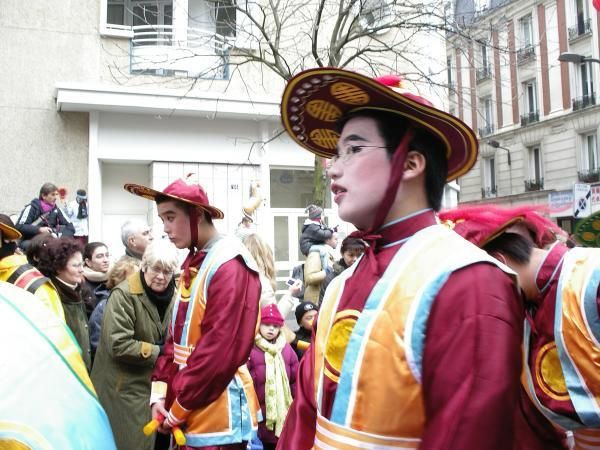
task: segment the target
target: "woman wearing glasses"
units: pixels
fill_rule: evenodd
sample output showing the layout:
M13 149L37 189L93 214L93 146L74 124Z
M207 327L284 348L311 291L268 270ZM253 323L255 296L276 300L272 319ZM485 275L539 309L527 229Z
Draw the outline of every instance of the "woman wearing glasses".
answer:
M45 276L49 277L61 300L67 325L73 334L82 351L82 357L89 372L91 365L91 355L86 310L82 295L83 271L83 259L81 245L72 238L49 239L39 256L38 268Z
M91 376L100 401L108 414L118 449L153 450L155 436L145 437L141 430L151 418L149 403L151 388L151 373L155 362L162 350L170 318L175 291L174 272L178 265L177 251L171 243L165 240L152 241L146 249L142 258L141 271L130 276L111 291L104 314L101 335Z

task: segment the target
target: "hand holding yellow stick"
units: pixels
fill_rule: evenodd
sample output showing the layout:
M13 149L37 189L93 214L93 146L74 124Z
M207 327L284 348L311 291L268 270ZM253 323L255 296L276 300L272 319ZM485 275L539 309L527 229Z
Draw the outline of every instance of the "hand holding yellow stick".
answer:
M165 419L163 415L159 415L150 421L143 427L143 431L146 436L150 436L152 433L156 432L157 428L163 423ZM177 445L181 446L186 444L186 439L184 434L179 426L173 426L172 429L172 433L174 438Z

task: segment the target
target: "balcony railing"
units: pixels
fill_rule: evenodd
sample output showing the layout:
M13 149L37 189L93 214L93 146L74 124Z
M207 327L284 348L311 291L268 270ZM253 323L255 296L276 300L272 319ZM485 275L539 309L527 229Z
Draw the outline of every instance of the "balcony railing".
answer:
M585 183L591 183L600 181L600 168L595 168L597 169L583 169L579 171L578 170L578 175L579 181L581 181Z
M518 50L517 55L517 62L518 64L522 64L526 63L535 59L535 47L532 45L528 45Z
M482 198L489 198L496 197L497 195L497 186L489 186L481 188L481 192Z
M569 40L573 40L579 37L587 34L591 34L592 30L591 25L591 18L586 19L578 19L577 23L574 27L569 27L568 30Z
M577 111L585 108L591 106L596 105L595 92L590 95L586 95L572 99L572 107L573 111Z
M521 122L521 126L526 126L533 123L539 122L539 113L540 112L536 111L535 112L531 112L520 116Z
M172 25L142 25L132 27L133 35L131 42L131 71L135 73L143 73L167 75L174 74L181 74L191 77L197 77L215 79L229 79L229 50L231 46L230 41L225 37L214 32L196 28L189 28L182 30L176 30Z
M482 67L477 69L476 76L476 81L479 82L486 80L491 78L492 74L492 72L491 65L487 64L486 65Z
M479 136L482 137L488 136L494 132L494 126L493 124L489 124L485 126L480 128L479 129Z
M538 179L534 179L526 180L524 182L525 187L525 191L529 192L530 191L534 191L543 190L544 186L544 181L543 177Z

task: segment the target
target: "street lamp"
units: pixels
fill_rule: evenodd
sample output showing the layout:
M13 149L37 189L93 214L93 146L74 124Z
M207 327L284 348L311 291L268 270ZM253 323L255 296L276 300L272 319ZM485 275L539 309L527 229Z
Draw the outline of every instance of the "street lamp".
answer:
M558 60L561 62L568 62L576 64L580 64L586 62L593 62L600 63L600 59L596 58L588 57L576 53L566 52L559 55Z
M495 140L489 140L487 144L496 149L501 149L507 151L507 161L509 166L511 166L511 158L510 151L508 148L501 146L499 142Z

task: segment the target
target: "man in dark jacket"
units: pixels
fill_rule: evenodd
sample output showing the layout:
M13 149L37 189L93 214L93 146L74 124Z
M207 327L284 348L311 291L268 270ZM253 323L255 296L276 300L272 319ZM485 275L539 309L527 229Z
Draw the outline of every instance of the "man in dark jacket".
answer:
M74 227L64 216L61 210L57 207L56 202L59 195L58 188L52 183L45 183L40 190L39 197L34 199L28 204L24 208L17 221L16 227L23 236L20 246L26 250L31 239L39 234L53 234L57 237L66 236L73 236L75 232Z
M307 256L310 250L313 245L321 245L332 236L335 230L325 227L322 223L322 217L323 209L320 207L312 204L307 207L305 211L309 216L303 224L302 233L299 244L300 244L300 249L303 255Z

